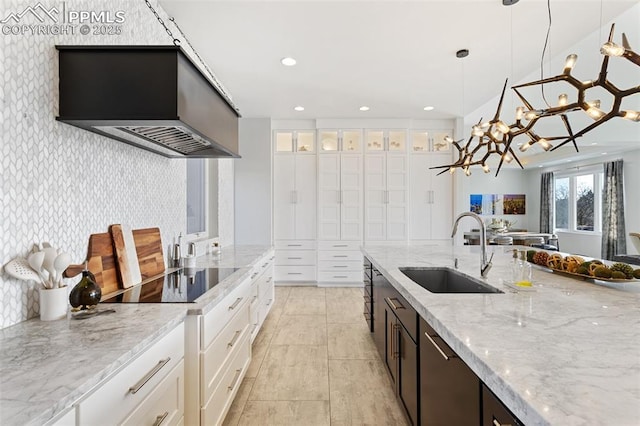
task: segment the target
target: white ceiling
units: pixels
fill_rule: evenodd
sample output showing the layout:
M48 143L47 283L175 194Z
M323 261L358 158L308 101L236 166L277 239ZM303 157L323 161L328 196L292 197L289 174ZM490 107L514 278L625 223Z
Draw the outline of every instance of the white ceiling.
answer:
M344 1L336 0L312 1L278 1L160 0L160 4L178 23L192 44L229 92L243 117L269 117L275 119L370 118L444 119L474 114L487 103L493 105L507 77L513 82L539 72L541 54L548 23L547 0L523 0L511 7L503 6L501 0ZM608 23L638 4L638 0L551 0L552 24L548 57L554 57L592 36L595 61L600 62L598 48L608 35ZM284 67L279 60L290 55L299 61L295 67ZM462 60L455 57L455 52L463 48L470 49L470 55ZM637 28L616 28L617 38L623 32L638 32ZM560 71L546 67L545 76L555 75ZM306 107L302 113L293 110L298 104ZM369 112L358 111L363 104L371 107ZM428 113L422 109L430 104L436 108ZM591 68L599 70L599 62Z

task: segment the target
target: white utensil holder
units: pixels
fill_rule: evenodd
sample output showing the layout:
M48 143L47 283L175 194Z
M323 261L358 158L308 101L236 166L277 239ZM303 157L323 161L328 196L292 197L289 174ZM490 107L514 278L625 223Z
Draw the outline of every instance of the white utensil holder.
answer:
M68 288L66 287L62 287L51 289L40 289L40 319L43 321L51 321L66 318L68 309Z

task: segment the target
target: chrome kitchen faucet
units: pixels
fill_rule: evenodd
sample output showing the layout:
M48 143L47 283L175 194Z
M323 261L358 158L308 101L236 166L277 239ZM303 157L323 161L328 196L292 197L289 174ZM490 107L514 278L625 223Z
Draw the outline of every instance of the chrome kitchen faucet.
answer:
M457 231L458 222L459 222L461 218L466 216L471 217L477 220L480 226L480 234L481 256L481 275L484 279L488 274L489 270L491 269L492 265L491 261L493 257L493 253L491 254L491 258L487 262L486 247L486 228L484 223L482 219L476 213L470 212L464 212L459 214L455 220L452 231L451 238L453 238Z

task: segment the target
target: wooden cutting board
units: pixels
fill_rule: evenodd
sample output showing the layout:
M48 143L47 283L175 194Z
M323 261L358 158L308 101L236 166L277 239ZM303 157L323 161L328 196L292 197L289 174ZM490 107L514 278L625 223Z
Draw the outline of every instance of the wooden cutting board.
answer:
M143 280L162 273L165 271L165 267L161 237L159 228L147 228L143 229L133 230L133 237L138 258L139 269Z
M116 258L114 254L111 235L108 231L107 233L94 234L90 235L87 255L88 269L95 277L97 284L101 287L103 296L119 289L118 278L116 267ZM84 265L71 265L65 272L65 277L74 277L83 270Z
M117 224L108 227L112 237L113 247L117 262L117 273L123 288L129 288L141 282L142 278L138 260L137 252L132 232L130 227Z

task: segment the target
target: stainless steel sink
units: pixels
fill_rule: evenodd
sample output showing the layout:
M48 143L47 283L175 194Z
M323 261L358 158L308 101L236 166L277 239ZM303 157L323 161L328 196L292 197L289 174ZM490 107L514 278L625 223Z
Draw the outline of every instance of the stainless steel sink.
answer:
M465 275L453 269L447 268L403 267L399 269L403 274L422 287L433 293L503 293L503 292L479 280Z

